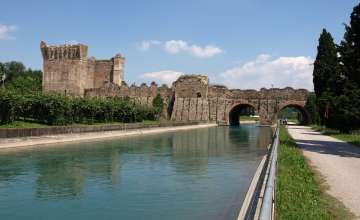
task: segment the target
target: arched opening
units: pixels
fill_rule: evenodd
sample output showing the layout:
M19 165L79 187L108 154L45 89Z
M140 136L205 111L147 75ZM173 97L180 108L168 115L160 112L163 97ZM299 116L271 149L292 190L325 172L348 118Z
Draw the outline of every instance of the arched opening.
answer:
M310 120L309 115L305 108L301 107L303 106L293 105L288 105L284 107L278 112L278 116L277 118L281 120L283 123L292 124L297 124L304 125L308 124Z
M258 119L255 115L255 108L252 106L248 104L239 104L232 108L229 113L229 125L233 126L236 125L240 125L240 121L243 120L247 120L251 118L252 120L256 120Z

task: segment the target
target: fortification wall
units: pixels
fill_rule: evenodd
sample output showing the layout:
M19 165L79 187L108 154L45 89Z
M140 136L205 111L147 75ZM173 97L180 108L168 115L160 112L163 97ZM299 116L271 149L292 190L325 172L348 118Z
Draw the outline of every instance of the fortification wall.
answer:
M195 75L186 75L181 77L173 83L173 87L175 92L175 99L172 110L171 119L177 121L205 121L209 120L209 111L208 94L209 82L207 76Z
M52 91L59 92L67 95L71 95L93 97L97 96L110 97L128 97L138 103L146 105L151 105L153 100L157 94L161 95L165 103L162 115L175 121L215 121L221 123L229 123L229 115L232 110L240 105L251 106L260 117L261 124L270 124L276 120L278 112L283 108L289 106L304 108L308 95L308 91L303 89L294 89L289 87L282 89L275 88L269 89L251 90L229 89L227 87L218 85L209 85L209 81L207 76L199 75L185 75L178 78L173 84L172 89L165 86L158 87L154 82L149 87L145 84L138 86L134 85L128 86L123 82L124 78L124 64L125 60L120 54L108 60L97 60L94 58L88 58L87 53L88 47L82 44L72 45L48 46L45 42L41 42L40 46L44 61L43 88L45 92Z
M41 42L40 46L43 57L43 91L48 92L56 92L68 95L83 96L86 89L93 88L100 88L108 81L120 86L123 80L124 63L124 59L120 54L108 60L97 60L94 58L88 58L87 55L88 47L82 44L70 45L48 46L45 42Z
M183 76L173 83L174 87L175 99L171 119L177 121L191 121L195 120L212 121L229 124L229 113L235 106L242 105L250 106L254 108L256 114L260 116L261 123L266 124L270 124L276 121L278 112L283 108L289 106L293 106L301 108L305 106L309 91L302 89L294 89L290 87L282 89L277 88L256 90L251 90L229 89L225 86L213 85L209 86L207 76L189 75L191 76Z
M159 88L157 84L153 83L149 86L143 84L139 86L133 85L129 86L124 83L120 86L112 83L105 83L102 87L96 88L86 89L84 96L87 97L127 97L137 103L145 105L152 105L153 100L158 93L163 99L164 103L163 116L167 118L170 117L168 112L168 108L173 97L173 90L165 85L160 86Z

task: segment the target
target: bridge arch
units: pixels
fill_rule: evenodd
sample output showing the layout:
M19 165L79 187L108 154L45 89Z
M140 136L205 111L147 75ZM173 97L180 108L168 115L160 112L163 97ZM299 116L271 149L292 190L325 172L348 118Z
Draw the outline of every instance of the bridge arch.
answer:
M253 105L249 103L235 103L237 104L232 105L227 115L228 117L228 124L231 125L239 125L240 123L240 116L244 114L245 112L249 111L248 113L256 114L257 112L257 110L254 105Z
M283 110L287 108L295 108L301 115L301 121L298 123L305 125L309 124L311 120L310 121L310 116L309 112L305 109L304 105L299 104L295 103L289 103L278 106L280 107L276 114L276 119L278 119L281 112Z

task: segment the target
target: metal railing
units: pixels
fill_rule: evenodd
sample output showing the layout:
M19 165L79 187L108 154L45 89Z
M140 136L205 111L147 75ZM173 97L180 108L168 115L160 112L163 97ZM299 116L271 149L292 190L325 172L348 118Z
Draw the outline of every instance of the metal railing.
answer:
M275 213L275 194L276 180L277 160L278 154L279 136L279 132L280 128L278 123L276 130L271 153L269 163L269 172L265 174L267 175L267 180L265 186L265 190L259 217L260 220L269 220L274 219Z
M270 220L274 219L275 215L275 194L276 180L277 160L277 156L279 141L279 135L280 127L278 122L274 135L272 142L269 148L269 153L264 157L259 166L254 176L240 211L238 218L238 220L252 220L257 219L266 220Z

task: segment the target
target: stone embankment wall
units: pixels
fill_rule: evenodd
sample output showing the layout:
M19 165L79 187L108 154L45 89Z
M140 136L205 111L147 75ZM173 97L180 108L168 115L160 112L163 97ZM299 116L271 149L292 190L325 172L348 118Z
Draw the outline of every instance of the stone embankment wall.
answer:
M0 128L0 138L6 138L27 137L35 136L54 135L65 134L80 133L95 132L99 132L129 130L147 128L168 127L175 126L197 125L201 123L195 122L163 122L159 123L148 124L138 123L133 123L125 124L127 123L120 124L98 125L76 126L58 126L38 128Z

